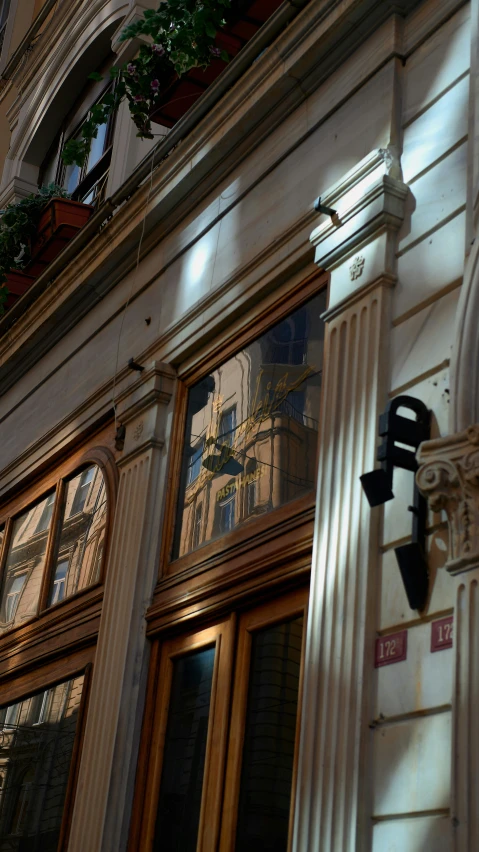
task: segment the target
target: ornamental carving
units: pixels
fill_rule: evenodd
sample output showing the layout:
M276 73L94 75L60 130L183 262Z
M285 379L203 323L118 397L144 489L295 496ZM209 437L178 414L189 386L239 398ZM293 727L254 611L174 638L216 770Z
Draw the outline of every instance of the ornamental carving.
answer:
M365 263L365 258L362 256L357 256L349 268L350 275L351 281L353 281L362 276L363 271Z
M447 439L426 442L419 448L418 457L419 463L423 462L417 473L417 484L433 512L446 512L449 528L449 552L446 568L451 574L456 574L479 567L479 426L472 426L465 432Z

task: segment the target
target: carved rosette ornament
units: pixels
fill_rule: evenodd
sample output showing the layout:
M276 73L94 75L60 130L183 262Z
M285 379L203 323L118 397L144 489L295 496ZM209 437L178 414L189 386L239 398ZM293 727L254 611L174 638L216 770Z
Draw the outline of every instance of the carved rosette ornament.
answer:
M426 442L421 445L418 452L419 469L416 478L419 489L428 501L430 509L434 512L446 511L449 527L449 554L446 567L451 574L457 574L479 567L479 424L468 428L465 432L445 438Z

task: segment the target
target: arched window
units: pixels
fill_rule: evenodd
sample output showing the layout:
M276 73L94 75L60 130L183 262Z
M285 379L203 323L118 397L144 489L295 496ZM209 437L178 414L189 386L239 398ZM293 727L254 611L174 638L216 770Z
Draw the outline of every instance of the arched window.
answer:
M40 171L40 184L56 183L62 186L71 194L73 199L88 204L97 204L104 198L111 160L114 123L114 116L98 128L98 135L92 142L88 160L82 168L76 165L65 165L61 158L61 152L66 142L72 139L80 139L83 125L93 104L100 102L111 89L113 85L108 82L107 68L112 64L109 58L99 69L99 73L105 73L105 81L88 81L76 103L63 122L42 164Z
M57 482L56 486L30 506L12 517L6 519L1 567L0 602L0 634L25 622L40 613L101 581L108 524L108 483L102 465L93 460L85 462Z

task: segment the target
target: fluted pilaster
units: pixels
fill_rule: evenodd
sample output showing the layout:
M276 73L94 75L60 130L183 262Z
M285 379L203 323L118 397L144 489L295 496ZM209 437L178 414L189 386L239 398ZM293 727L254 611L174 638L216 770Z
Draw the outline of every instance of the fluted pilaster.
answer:
M326 358L328 367L323 399L323 429L305 669L306 673L303 711L299 801L296 816L295 850L333 852L356 849L356 836L361 804L360 773L362 739L366 729L364 711L364 669L374 633L374 621L371 615L377 545L377 513L372 513L361 492L359 475L374 468L378 413L384 401L381 350L381 329L385 327L389 311L389 293L387 285L380 285L330 323Z
M112 543L107 569L103 606L71 833L68 852L119 852L127 847L129 818L136 766L136 757L142 718L149 651L145 636L145 616L157 577L166 457L164 448L167 414L174 387L174 374L168 366L155 363L118 399L118 419L126 428L124 452L120 463L120 480Z
M403 216L407 188L390 174L394 161L388 151L376 151L327 193L324 202L338 211L337 216L321 225L312 235L318 266L331 270L330 306L328 310L317 501L307 635L300 753L293 848L294 852L347 852L369 849L369 811L364 780L366 747L368 740L368 695L375 622L377 561L379 555L378 512L372 512L361 490L359 476L375 467L378 416L385 403L391 290L395 282L394 241Z

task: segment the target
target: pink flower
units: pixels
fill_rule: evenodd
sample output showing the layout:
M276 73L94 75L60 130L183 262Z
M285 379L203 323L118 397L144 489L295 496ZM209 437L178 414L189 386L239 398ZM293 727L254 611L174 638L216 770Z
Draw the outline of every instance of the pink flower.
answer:
M134 102L138 103L143 102L147 99L143 96L144 95L138 94L134 96Z
M150 85L153 92L156 93L158 92L160 87L160 83L158 79L154 79L156 80L152 80Z
M127 66L127 72L131 75L135 75L137 74L137 70L135 65L133 63L129 63Z
M209 48L210 53L214 56L216 57L220 57L221 56L221 52L220 48L216 47L217 46L210 45Z
M152 51L158 56L163 56L165 53L165 48L160 44L153 44L152 47Z

